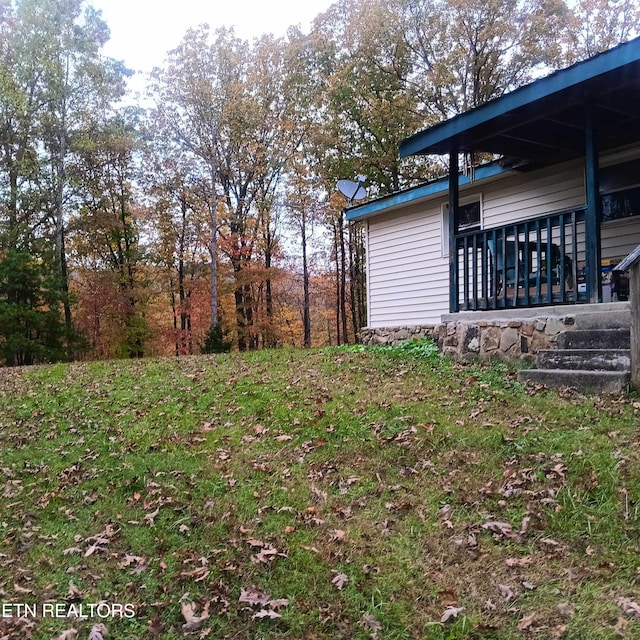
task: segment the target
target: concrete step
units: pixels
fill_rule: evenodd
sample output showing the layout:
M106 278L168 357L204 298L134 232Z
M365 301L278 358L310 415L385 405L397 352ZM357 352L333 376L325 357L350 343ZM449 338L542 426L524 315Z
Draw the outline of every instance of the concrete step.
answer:
M560 369L532 369L518 371L518 380L523 383L528 382L542 384L549 387L573 387L583 391L593 391L611 393L622 393L626 391L629 384L630 377L629 372L607 371L570 370Z
M575 328L578 330L590 330L629 329L631 321L631 313L629 308L625 307L615 307L586 313L576 314L575 319Z
M558 349L630 349L630 330L627 326L626 328L603 329L578 329L564 332L558 336L557 345Z
M536 362L539 369L597 370L604 371L619 371L626 372L630 371L631 361L630 349L554 349L552 350L543 350L538 353Z

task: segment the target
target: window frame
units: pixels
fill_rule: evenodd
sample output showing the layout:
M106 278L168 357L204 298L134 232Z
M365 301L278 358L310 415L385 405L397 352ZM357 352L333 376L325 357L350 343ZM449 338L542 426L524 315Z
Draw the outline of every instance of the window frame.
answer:
M471 225L466 225L462 231L466 232L475 230L479 231L484 228L484 205L482 192L459 199L459 206L463 207L477 203L479 204L479 223ZM441 255L444 259L449 257L449 203L445 202L441 204L441 212L440 216L441 224Z

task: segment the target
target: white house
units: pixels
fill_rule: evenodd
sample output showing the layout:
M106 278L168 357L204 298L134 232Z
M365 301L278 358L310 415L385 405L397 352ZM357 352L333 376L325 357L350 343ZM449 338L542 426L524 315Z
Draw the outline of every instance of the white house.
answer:
M400 155L440 154L449 156L449 176L349 208L346 219L367 224L367 278L368 320L365 335L392 329L456 324L457 319L487 323L494 316L517 325L514 319L570 315L580 306L624 301L629 294L624 277L612 277L612 267L640 243L640 39L636 39L544 78L412 136L401 144ZM459 156L481 152L497 158L464 174L458 170ZM521 350L530 353L531 339Z

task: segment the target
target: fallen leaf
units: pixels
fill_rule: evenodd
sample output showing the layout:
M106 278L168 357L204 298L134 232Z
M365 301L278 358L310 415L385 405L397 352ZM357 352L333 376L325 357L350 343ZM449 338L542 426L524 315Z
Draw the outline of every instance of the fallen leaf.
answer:
M241 593L239 598L239 602L247 603L253 605L257 605L264 606L268 604L271 600L271 596L267 594L263 591L256 589L248 589L250 590L241 589Z
M154 527L155 525L155 518L159 513L160 507L159 507L153 512L145 515L143 519L145 523L147 523L150 527Z
M348 577L347 575L343 573L339 573L332 579L331 583L335 585L340 591L348 581Z
M197 604L192 602L186 602L184 599L181 603L181 610L182 614L185 619L185 623L181 626L183 631L193 631L199 629L206 620L210 617L208 612L209 606L209 602L206 603L200 615L195 615L198 608Z
M58 636L52 639L53 640L74 640L74 639L77 634L78 633L76 629L72 628L69 629L64 631Z
M277 612L270 609L262 609L255 613L252 617L252 619L271 618L269 619L282 618L281 614L277 613Z
M34 592L30 589L22 587L14 582L13 588L16 593L17 594L28 595L32 595L33 593Z
M487 529L501 535L508 536L513 533L513 527L508 523L493 521L483 524L482 527L483 529Z
M535 618L535 614L533 613L523 617L518 623L517 628L521 631L528 629L533 623Z
M279 553L277 549L270 545L266 545L265 547L260 550L260 552L251 556L251 561L257 564L266 564L268 563L279 555L285 555Z
M253 547L264 547L265 543L261 541L256 539L251 538L247 540L247 544L248 544Z
M334 542L343 542L346 537L346 532L343 530L335 529L330 532L330 540Z
M616 624L614 627L614 631L618 636L623 637L626 635L626 630L630 622L621 616L619 616Z
M458 615L464 611L464 607L456 607L448 606L444 612L441 618L441 623L446 623L451 619L455 619Z
M508 558L505 562L507 566L512 567L519 567L526 566L533 563L533 559L529 556L525 556L521 558Z
M640 606L636 602L629 598L621 597L616 600L617 604L622 608L624 613L628 615L632 615L635 617L640 618Z
M160 617L156 616L156 617L149 621L148 624L149 631L152 636L156 637L162 635L166 629L165 625L161 621Z
M83 595L80 589L71 581L69 583L69 588L67 594L67 598L74 600L82 600Z
M499 583L498 587L500 594L506 601L511 601L514 597L514 593L510 587L506 585L500 584Z
M273 609L278 609L282 607L285 607L289 605L289 601L290 600L282 598L284 599L278 599L270 600L268 603L269 607Z
M108 631L106 626L102 623L98 623L93 625L89 634L88 640L102 640L108 635Z
M371 631L373 640L377 640L378 632L382 630L382 624L372 615L367 613L362 616L359 623L365 630Z
M557 607L558 612L562 615L565 616L569 617L574 615L574 608L568 603L564 602L558 604Z
M200 582L206 579L210 573L210 570L206 566L202 566L190 571L182 572L181 571L180 576L183 577L194 578L194 582Z

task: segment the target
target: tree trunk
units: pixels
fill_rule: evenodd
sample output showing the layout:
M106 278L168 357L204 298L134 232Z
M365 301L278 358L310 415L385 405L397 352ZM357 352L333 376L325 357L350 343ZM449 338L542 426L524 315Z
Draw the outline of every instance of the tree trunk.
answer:
M211 194L207 201L209 207L211 240L208 247L211 260L211 327L215 327L219 324L218 307L217 281L217 198L215 193L216 185L216 173L214 168L210 166L211 182Z
M339 218L340 261L341 265L340 288L340 314L342 326L343 342L347 345L349 341L348 336L347 323L346 300L346 279L347 275L346 256L346 252L344 232L344 220L342 211Z
M306 218L304 212L302 215L301 224L303 271L303 329L304 333L303 344L305 348L311 348L311 331L310 308L309 283L309 274L307 256Z
M340 304L341 297L340 292L340 260L339 253L338 230L338 226L335 219L333 224L334 238L334 250L336 267L335 308L336 334L336 345L341 345Z

